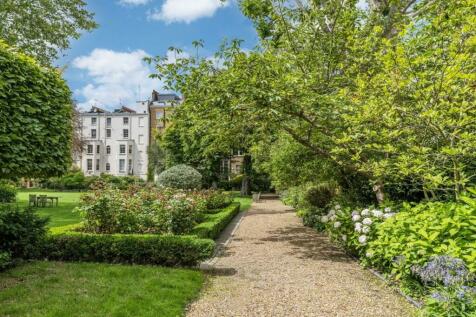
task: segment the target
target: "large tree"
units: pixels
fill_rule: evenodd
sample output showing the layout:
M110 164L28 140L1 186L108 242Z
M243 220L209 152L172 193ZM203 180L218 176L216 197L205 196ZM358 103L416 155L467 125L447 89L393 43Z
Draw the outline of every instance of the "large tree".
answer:
M59 52L69 48L71 39L78 39L83 31L90 31L98 26L93 20L93 14L87 11L86 6L86 2L82 0L2 0L0 3L0 38L4 40L7 44L21 48L26 53L34 57L43 64L50 64L57 58Z

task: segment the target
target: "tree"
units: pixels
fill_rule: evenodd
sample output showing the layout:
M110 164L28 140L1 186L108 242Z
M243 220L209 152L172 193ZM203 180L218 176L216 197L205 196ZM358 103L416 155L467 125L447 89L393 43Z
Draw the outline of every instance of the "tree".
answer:
M33 177L44 177L55 176L63 174L71 164L72 114L73 107L69 88L56 70L38 65L36 61L0 42L0 149L0 178Z
M2 0L0 3L0 38L4 40L9 45L18 47L24 52L34 57L44 65L51 64L58 56L58 52L69 48L70 43L70 39L78 39L83 31L90 31L98 26L93 20L93 14L86 10L86 2L82 0Z

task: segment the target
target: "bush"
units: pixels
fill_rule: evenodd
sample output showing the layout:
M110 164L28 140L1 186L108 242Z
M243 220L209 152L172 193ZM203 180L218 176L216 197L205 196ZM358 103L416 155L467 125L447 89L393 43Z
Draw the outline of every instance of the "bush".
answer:
M232 199L230 195L221 191L213 190L208 190L203 192L205 197L206 204L206 208L208 211L213 210L224 208L232 203Z
M5 205L0 207L0 252L7 252L11 258L15 259L19 258L28 259L37 255L39 251L42 242L46 235L47 230L46 225L49 219L43 219L36 215L33 209L27 208L23 210L15 206Z
M12 260L11 257L10 253L6 252L4 252L0 251L0 271L4 270L10 266Z
M235 216L239 213L240 209L240 203L232 203L231 205L225 208L218 213L210 214L205 215L205 218L203 222L199 224L193 229L192 233L202 238L216 239L220 234L226 227Z
M202 177L200 173L192 167L185 165L177 165L173 167L162 172L158 177L157 183L162 186L167 187L179 189L197 189L201 187L202 183Z
M12 185L4 183L0 183L0 203L10 203L15 201L17 192L16 187Z
M51 234L47 239L43 249L43 256L49 260L72 261L104 262L111 263L148 264L170 266L193 266L202 261L212 256L215 244L212 240L189 236L155 235L93 234L74 232L64 232L66 233Z

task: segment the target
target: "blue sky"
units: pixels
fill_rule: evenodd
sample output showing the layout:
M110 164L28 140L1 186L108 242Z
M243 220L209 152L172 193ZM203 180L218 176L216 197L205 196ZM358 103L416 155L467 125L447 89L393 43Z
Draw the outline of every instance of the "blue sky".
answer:
M89 0L89 10L95 13L95 20L100 24L99 28L90 33L86 33L78 40L73 42L71 47L57 63L60 66L67 65L65 77L74 93L74 98L84 110L93 104L111 109L121 104L132 106L136 100L147 98L152 89L162 90L159 81L146 78L152 69L141 61L144 56L166 55L168 47L173 46L181 48L186 52L193 53L192 40L203 39L206 47L200 52L204 56L212 56L224 38L238 38L244 40L243 48L252 49L258 42L256 34L250 21L242 15L236 3L230 1L222 6L218 0Z

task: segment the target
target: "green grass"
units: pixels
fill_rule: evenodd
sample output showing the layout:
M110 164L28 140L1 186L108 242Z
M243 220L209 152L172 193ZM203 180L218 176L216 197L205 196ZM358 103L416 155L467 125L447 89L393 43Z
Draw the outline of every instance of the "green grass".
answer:
M236 202L240 202L241 206L240 207L240 211L246 211L250 208L252 203L252 199L249 197L237 197L233 199Z
M41 191L23 190L18 192L17 197L17 203L21 206L27 206L30 194L54 196L59 198L59 203L57 207L56 206L43 208L38 208L38 214L43 217L50 217L49 227L58 227L77 223L81 221L80 215L71 211L78 205L81 193L77 192L63 192Z
M181 269L173 269L148 266L133 266L86 263L34 262L10 270L0 274L0 316L28 316L32 317L41 316L86 316L90 317L101 316L140 316L145 317L149 316L174 317L183 315L186 305L197 296L204 282L204 277L202 273L195 270Z

